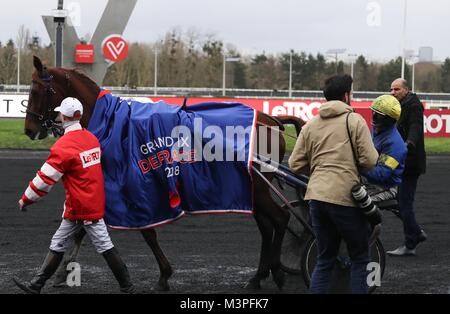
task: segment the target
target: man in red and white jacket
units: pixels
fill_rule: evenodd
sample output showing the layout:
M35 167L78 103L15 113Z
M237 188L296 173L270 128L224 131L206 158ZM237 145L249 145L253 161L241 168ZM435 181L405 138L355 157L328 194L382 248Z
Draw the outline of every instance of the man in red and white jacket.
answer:
M82 128L80 122L83 112L83 107L79 100L72 98L66 98L56 110L62 122L65 133L51 148L49 157L30 184L19 201L19 209L25 211L26 207L36 202L49 193L53 186L62 179L64 185L66 198L64 206L63 220L60 227L52 238L49 252L38 274L28 283L24 283L14 278L15 283L23 290L29 293L39 293L49 278L54 274L62 260L64 254L72 245L75 235L81 228L85 229L98 253L103 255L119 283L121 291L130 293L134 291L127 268L114 246L110 238L103 218L105 205L104 179L101 164L101 149L97 138L87 130Z

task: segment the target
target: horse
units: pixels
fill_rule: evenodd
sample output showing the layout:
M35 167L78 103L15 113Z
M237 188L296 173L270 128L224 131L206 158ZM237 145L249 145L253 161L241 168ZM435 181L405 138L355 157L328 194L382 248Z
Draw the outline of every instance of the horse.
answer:
M79 99L83 105L84 113L81 122L83 128L87 127L101 89L96 83L83 73L76 69L57 68L45 66L39 58L34 55L33 64L35 69L32 75L32 81L26 113L24 133L32 140L41 140L47 137L50 130L57 131L56 122L57 114L53 109L67 97L73 97ZM268 278L271 272L273 280L281 291L285 281L283 272L280 267L280 261L281 247L287 224L290 216L289 212L272 199L269 189L263 178L253 172L254 207L253 214L262 238L260 255L258 268L255 274L246 284L246 288L253 289L261 289L261 280ZM152 228L140 231L145 241L151 249L159 265L160 277L153 289L157 291L170 291L169 279L173 273L172 267L159 244L156 231ZM286 144L282 133L283 123L295 125L298 134L304 124L303 120L291 116L282 117L278 120L263 113L259 113L257 124L267 128L277 128L278 133L268 132L267 143L269 148L272 142L279 146L279 161L284 157ZM75 238L75 247L58 271L55 282L56 284L66 282L66 272L65 265L76 258L83 238L85 234L83 229ZM263 173L264 178L272 180L274 176L270 173Z

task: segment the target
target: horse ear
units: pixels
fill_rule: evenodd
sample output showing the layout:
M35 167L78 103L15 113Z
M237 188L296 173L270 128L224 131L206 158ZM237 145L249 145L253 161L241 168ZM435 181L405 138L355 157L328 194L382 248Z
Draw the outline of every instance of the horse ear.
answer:
M42 73L43 71L43 66L42 62L39 57L35 56L33 58L33 62L34 66L38 72L38 73Z

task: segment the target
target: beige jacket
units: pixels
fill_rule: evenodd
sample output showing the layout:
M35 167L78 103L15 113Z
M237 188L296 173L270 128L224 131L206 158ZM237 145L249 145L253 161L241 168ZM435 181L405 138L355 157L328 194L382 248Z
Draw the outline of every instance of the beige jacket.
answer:
M359 182L358 171L351 148L346 126L347 113L353 112L352 107L340 101L332 101L322 105L317 116L310 121L303 127L289 161L290 168L295 172L310 169L310 179L305 199L321 201L344 206L356 206L351 195L351 188ZM349 127L356 154L361 168L370 169L376 165L378 154L374 146L369 129L364 119L357 112L349 115Z

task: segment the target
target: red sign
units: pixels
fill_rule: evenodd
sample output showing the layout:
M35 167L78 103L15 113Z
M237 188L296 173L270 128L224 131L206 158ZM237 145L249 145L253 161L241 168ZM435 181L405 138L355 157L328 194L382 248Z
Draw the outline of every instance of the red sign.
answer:
M318 110L325 101L303 100L258 99L221 98L188 98L188 105L204 102L237 102L245 104L257 110L273 116L292 115L308 121L318 114ZM434 109L425 109L424 116L424 127L425 137L450 137L450 110ZM353 101L352 106L356 112L362 115L371 129L372 112L369 108L372 102L363 102ZM163 101L169 104L178 105L183 105L185 98L177 97L147 97L153 102ZM142 102L143 99L136 99Z
M94 45L88 44L77 44L75 48L75 62L78 63L85 63L90 64L94 63L95 60L94 55Z
M128 55L128 45L126 41L119 35L111 35L104 40L102 45L104 57L108 60L112 62L119 62L125 59Z
M227 98L188 98L188 105L203 102L237 102L245 104L257 110L272 116L284 116L286 115L298 117L305 121L308 121L318 114L318 110L322 104L326 102L325 100L295 100L273 99L249 99ZM154 102L162 100L170 104L177 104L182 105L185 98L157 97L149 97ZM352 105L357 111L360 108L368 108L371 106L372 102L353 102Z

